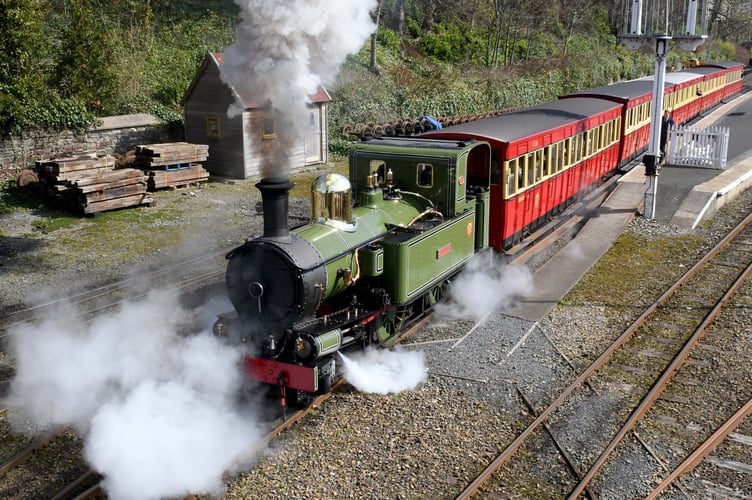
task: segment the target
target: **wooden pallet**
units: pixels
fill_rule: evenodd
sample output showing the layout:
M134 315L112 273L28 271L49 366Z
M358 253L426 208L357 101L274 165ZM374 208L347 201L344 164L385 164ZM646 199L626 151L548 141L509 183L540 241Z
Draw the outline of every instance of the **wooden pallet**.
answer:
M135 152L136 162L138 165L147 169L152 169L161 167L174 168L189 168L190 164L205 161L208 157L208 145L196 144L181 142L170 143L143 145L137 146Z
M204 169L201 165L194 165L189 168L174 170L150 170L146 172L148 175L148 187L149 191L154 191L160 189L175 189L181 187L185 187L208 181L209 177L209 172Z

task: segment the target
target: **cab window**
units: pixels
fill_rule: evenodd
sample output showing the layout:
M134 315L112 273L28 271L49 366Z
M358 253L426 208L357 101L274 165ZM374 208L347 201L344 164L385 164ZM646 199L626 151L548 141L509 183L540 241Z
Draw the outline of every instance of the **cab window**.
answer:
M416 183L419 187L423 187L428 188L433 186L433 166L429 164L419 163L417 166L417 176Z
M371 160L370 165L370 175L376 174L378 183L381 184L385 181L385 175L386 171L385 162L382 160Z

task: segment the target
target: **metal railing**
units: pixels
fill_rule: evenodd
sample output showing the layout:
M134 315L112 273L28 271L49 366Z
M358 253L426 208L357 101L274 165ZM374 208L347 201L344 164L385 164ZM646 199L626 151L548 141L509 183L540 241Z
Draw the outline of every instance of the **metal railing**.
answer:
M706 128L684 127L676 127L669 131L669 142L667 164L672 165L692 166L719 169L725 169L727 165L727 158L729 138L729 127L710 127Z

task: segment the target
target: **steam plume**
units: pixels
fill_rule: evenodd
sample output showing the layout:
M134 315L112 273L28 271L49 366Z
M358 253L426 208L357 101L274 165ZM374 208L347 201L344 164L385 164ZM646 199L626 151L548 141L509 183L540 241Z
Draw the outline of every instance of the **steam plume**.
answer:
M42 428L59 425L72 425L85 440L84 453L91 466L105 476L105 486L110 497L118 499L148 499L222 490L222 472L232 469L259 435L252 418L234 403L243 376L237 366L240 354L208 333L187 337L177 335L178 320L189 313L181 311L176 298L162 291L152 294L142 302L125 304L118 312L85 325L51 319L36 325L26 324L12 332L10 348L18 369L6 403L13 410L16 423L24 426L29 423Z
M398 345L393 350L375 349L368 349L363 353L355 355L351 358L339 353L344 363L344 378L357 389L364 392L382 394L397 393L414 388L426 379L425 356L423 352L401 350Z
M280 147L265 168L289 168L286 159L293 144L301 141L301 124L307 123L307 107L309 96L316 93L318 85L332 83L347 55L358 51L375 28L369 12L377 6L377 0L280 0L276 1L236 0L241 9L241 22L236 30L237 42L225 50L220 68L222 80L236 90L243 103L270 104L275 111L277 138ZM242 111L242 103L235 103L228 112L232 116ZM280 174L266 170L262 178Z
M448 300L436 305L436 313L438 317L469 318L478 320L502 307L512 303L516 298L527 295L532 290L533 282L532 274L526 267L516 266L488 265L487 256L476 255L454 281L450 284Z

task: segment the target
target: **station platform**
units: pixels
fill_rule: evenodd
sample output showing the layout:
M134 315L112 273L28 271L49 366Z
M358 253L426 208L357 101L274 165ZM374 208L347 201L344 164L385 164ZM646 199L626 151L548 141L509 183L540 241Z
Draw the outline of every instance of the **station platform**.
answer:
M657 221L690 231L704 220L711 217L725 204L752 184L752 128L749 121L752 116L752 92L717 108L694 124L699 127L729 126L731 130L727 168L723 170L689 167L665 166L659 171L655 215ZM611 246L634 216L643 209L646 187L644 167L638 166L622 177L617 187L575 237L533 273L533 290L531 294L496 312L534 322L541 321Z
M702 128L717 126L730 128L729 149L726 169L721 170L708 168L664 165L659 171L657 188L655 218L659 222L675 226L682 230L692 230L704 220L711 217L730 200L752 185L752 125L750 121L752 114L752 93L747 94L717 108L693 125ZM639 166L623 176L620 182L639 184L647 188L643 167Z

